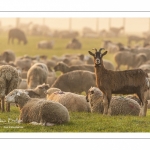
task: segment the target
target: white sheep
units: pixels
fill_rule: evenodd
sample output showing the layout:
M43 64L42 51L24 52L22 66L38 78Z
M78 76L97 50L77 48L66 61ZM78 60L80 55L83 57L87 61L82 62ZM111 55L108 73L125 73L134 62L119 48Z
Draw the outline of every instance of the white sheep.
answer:
M57 88L54 89L53 87L51 90L51 87L48 91L47 89L47 100L49 100L53 101L58 102L65 106L68 110L69 111L84 112L82 111L87 112L91 112L90 104L86 102L86 97L83 95L79 95L74 93L68 92L64 92ZM54 92L52 94L52 91L56 91Z
M111 110L111 115L129 115L138 116L140 111L140 106L138 102L132 99L123 97L121 96L113 96L110 104ZM101 113L102 115L104 108L103 99L104 97L102 96L104 96L102 92L99 88L95 87L92 87L88 90L88 94L86 96L87 102L90 102L91 106L91 111L94 112Z
M66 123L70 121L70 118L69 113L66 107L65 108L62 104L55 102L49 101L45 99L31 98L29 96L25 91L16 89L12 91L5 97L5 101L9 103L14 103L19 107L20 111L19 122L26 123L30 123L42 125L48 126L46 125L62 124Z
M16 88L17 88L18 85L20 80L18 72L19 71L15 70L17 69L9 65L3 65L1 66L0 67L0 91L1 107L1 111L4 112L5 110L4 103L4 99L5 95L6 95L10 92ZM9 111L10 111L10 105L8 105L10 104L6 105L6 110Z

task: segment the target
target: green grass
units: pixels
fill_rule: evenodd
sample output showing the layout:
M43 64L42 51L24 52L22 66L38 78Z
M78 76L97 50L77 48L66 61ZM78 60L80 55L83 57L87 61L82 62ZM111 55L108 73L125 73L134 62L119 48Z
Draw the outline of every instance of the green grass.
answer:
M81 133L85 132L90 133L102 133L100 132L107 133L105 132L122 133L127 132L129 133L142 132L144 133L149 132L150 126L150 111L149 109L146 117L132 116L104 116L101 114L96 113L78 112L69 112L70 116L70 122L62 125L58 125L47 127L49 126L41 126L37 125L37 126L32 125L23 123L24 124L19 124L15 122L8 122L8 118L15 120L18 118L19 114L19 110L16 106L11 106L11 112L5 112L0 114L0 120L7 121L3 123L1 121L0 126L0 132L29 132L27 133L34 132L59 132L76 133L80 132Z
M27 124L18 124L14 122L8 122L8 118L10 118L14 120L19 117L19 110L16 106L11 106L11 113L7 112L1 113L0 111L0 132L46 132L76 132L93 132L97 133L102 132L149 132L150 126L150 111L149 109L146 117L122 116L103 116L102 114L92 113L88 113L70 112L70 122L66 124L62 125L58 125L50 127L40 126L35 126ZM28 36L28 41L30 42L26 45L22 44L18 45L16 40L14 45L10 44L8 46L7 41L7 36L5 33L4 35L0 35L0 52L1 54L4 50L9 49L13 50L16 54L16 56L22 56L26 54L30 56L41 55L45 55L49 57L47 58L51 58L53 55L60 56L61 56L65 54L85 54L87 55L89 50L93 48L95 48L99 49L102 45L102 38L93 39L87 38L79 38L82 44L82 49L78 50L75 50L71 49L67 50L65 49L66 45L70 40L71 39L50 38L46 37L42 37ZM45 49L40 50L36 48L37 43L41 40L46 40L44 39L53 40L55 43L54 48L49 50ZM127 45L127 38L125 37L119 37L121 38L117 38L109 39L115 42L121 42L126 45ZM113 57L113 55L108 53L103 59L107 59L111 61L115 64ZM7 122L1 122L3 121L1 120L5 121Z

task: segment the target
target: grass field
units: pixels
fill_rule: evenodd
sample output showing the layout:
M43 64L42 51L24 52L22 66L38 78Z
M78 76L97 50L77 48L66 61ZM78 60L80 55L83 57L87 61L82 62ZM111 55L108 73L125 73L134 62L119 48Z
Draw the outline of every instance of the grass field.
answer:
M69 112L70 114L70 121L68 124L52 126L52 127L39 126L35 126L27 124L17 124L16 122L10 121L9 123L9 118L13 119L11 120L16 120L19 116L19 110L16 106L11 106L11 111L10 113L6 112L2 113L0 111L0 132L56 132L99 132L97 133L106 132L149 132L150 130L150 113L149 109L146 117L122 116L104 116L100 114L94 113L81 113ZM64 54L88 54L88 50L95 48L99 49L101 47L103 38L102 40L101 38L95 39L83 39L79 38L83 46L81 50L71 50L73 49L67 50L65 49L66 45L70 40L71 39L59 39L44 37L37 37L29 36L28 39L29 43L26 45L22 44L18 45L16 40L15 43L17 43L13 45L11 44L7 45L7 35L0 35L0 53L7 49L11 49L12 50L16 53L16 56L22 56L26 54L30 56L41 55L47 55L50 59L53 55L60 56ZM44 39L49 39L54 41L55 43L54 48L51 50L39 50L36 46L38 41L42 40ZM117 42L121 42L126 45L127 41L128 40L124 37L120 37L122 38L111 39L112 41ZM115 66L112 54L107 54L104 58L113 62Z

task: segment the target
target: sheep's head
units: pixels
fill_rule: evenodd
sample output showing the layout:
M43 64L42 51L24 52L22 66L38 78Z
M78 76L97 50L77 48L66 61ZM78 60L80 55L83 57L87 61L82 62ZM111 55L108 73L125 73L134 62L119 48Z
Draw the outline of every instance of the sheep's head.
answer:
M14 89L14 90L10 92L10 93L5 96L5 101L9 103L15 103L18 108L18 104L21 109L23 106L30 98L24 90L18 89ZM23 100L22 98L23 96Z
M38 93L41 97L45 97L47 93L47 90L50 88L49 84L47 84L43 83L42 85L38 85L35 89L36 93Z
M95 53L94 53L90 51L88 51L90 55L91 55L95 58L94 59L95 66L99 66L103 64L102 57L107 54L107 51L106 51L103 53L100 52L105 48L100 48L98 52L96 48L95 48L91 50L95 50Z
M94 103L98 100L102 100L103 102L103 94L101 90L99 88L95 87L91 87L88 91L87 96L86 94L86 99L88 103L89 101L92 107Z

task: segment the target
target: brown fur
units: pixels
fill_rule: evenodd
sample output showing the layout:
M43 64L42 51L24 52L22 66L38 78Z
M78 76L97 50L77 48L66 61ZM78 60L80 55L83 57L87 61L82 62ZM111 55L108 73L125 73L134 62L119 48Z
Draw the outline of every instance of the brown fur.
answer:
M105 101L104 114L108 114L108 108L109 110L109 114L111 114L111 110L109 109L110 103L112 96L112 94L137 94L142 104L141 105L143 108L144 109L141 115L144 116L146 115L147 107L147 103L144 99L144 92L148 90L148 87L146 82L146 78L148 78L148 74L143 71L143 70L139 69L120 71L114 71L105 69L105 66L104 68L102 57L107 54L107 50L103 53L101 53L101 48L98 53L96 49L95 48L96 52L94 55L93 53L89 51L89 54L93 56L94 58L95 67L96 83L97 87L104 93L105 97Z

